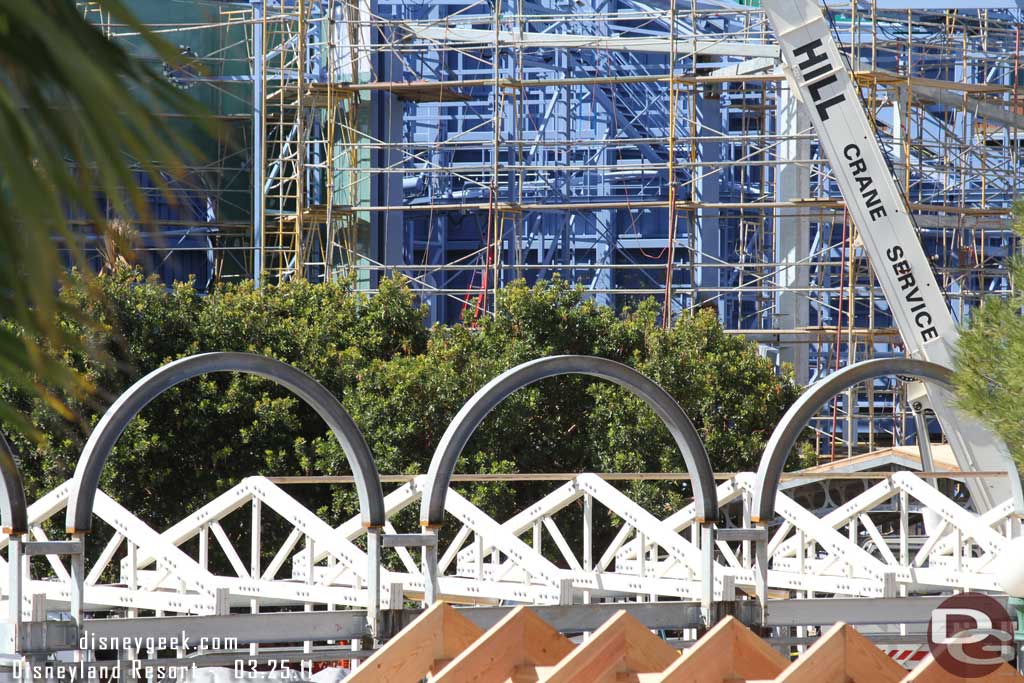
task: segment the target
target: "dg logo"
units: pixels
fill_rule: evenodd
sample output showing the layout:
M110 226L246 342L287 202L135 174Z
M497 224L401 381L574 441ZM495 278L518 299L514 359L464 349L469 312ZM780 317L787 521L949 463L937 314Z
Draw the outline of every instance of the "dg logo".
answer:
M1013 636L1014 624L1006 609L995 599L980 593L967 592L947 598L932 613L928 631L928 642L931 653L942 668L955 676L969 679L983 677L993 672L1003 663L1013 659L1015 652Z

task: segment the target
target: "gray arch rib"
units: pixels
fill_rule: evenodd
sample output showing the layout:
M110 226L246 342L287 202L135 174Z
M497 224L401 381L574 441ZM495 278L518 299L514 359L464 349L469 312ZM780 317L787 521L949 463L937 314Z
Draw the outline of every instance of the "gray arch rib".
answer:
M122 432L146 405L168 389L190 378L213 372L241 372L266 378L289 390L313 408L327 424L343 448L354 475L363 525L369 528L379 528L385 524L385 512L381 482L370 450L357 426L336 398L316 380L294 367L272 358L248 353L217 352L195 355L174 361L148 374L123 392L104 415L91 433L76 467L66 519L68 534L91 531L94 500L103 467Z
M421 524L426 527L436 527L442 524L448 488L459 457L468 441L486 416L506 398L520 388L549 377L571 374L592 376L607 380L625 388L645 401L666 425L682 454L692 478L698 521L713 521L717 516L717 495L712 467L704 444L689 418L679 405L662 387L629 366L600 357L573 355L547 357L527 362L513 368L492 379L466 402L448 426L431 460L426 487L421 503Z
M0 478L2 476L3 496L0 500L0 520L2 520L3 533L11 535L18 535L27 533L28 529L27 516L27 503L23 483L13 450L2 432L0 432Z
M775 502L785 465L791 451L807 424L828 401L840 393L864 381L891 375L901 375L915 377L936 384L945 389L952 389L953 372L949 367L926 361L903 357L864 360L844 368L809 387L787 411L773 432L766 446L759 465L752 504L753 522L767 522L775 516Z

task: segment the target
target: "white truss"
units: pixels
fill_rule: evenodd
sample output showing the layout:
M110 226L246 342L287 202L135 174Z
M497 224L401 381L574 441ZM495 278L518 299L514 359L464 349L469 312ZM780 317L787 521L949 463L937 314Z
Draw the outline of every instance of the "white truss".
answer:
M128 610L129 617L142 610L165 614L225 614L232 608L295 606L310 609L367 605L368 560L359 544L365 531L357 515L335 529L265 477L248 478L160 534L103 493L97 493L95 515L114 535L87 572L84 598L89 611ZM499 603L564 604L603 600L700 599L703 580L699 529L693 504L660 520L595 474L581 474L522 511L499 523L456 492L449 491L445 509L457 526L453 539L439 550L439 593L448 600L481 604ZM1010 537L1020 534L1021 521L1009 500L981 515L968 511L912 472L897 472L820 518L780 492L775 508L781 522L767 541L769 597L892 597L936 590L998 590L992 563ZM739 591L753 596L756 582L753 541L715 541L714 599L731 601ZM425 583L414 548L398 547L381 577L381 606L385 609L423 598ZM43 600L48 609L66 609L71 593L68 568L56 556L47 556L52 577L26 580L22 607L27 619ZM718 485L722 516L749 525L754 475L744 473ZM28 508L33 540L47 540L42 526L65 509L71 486L66 482ZM386 495L387 534L394 534L395 515L419 501L425 478L419 477ZM558 521L568 506L583 504L582 547L572 547ZM604 547L594 547L593 512L600 504L619 526L613 540ZM263 530L272 524L284 525L287 537L268 563L263 561ZM211 569L211 553L222 553L232 572L220 575ZM249 510L244 532L225 521ZM912 524L924 519L930 529L924 537L911 535ZM0 588L7 594L7 571L0 571ZM245 560L235 545L248 540ZM553 544L557 561L544 551L547 543Z

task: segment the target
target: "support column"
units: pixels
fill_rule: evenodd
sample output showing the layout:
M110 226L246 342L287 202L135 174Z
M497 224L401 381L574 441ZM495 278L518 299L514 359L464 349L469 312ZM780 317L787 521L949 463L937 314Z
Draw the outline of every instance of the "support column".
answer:
M449 213L435 213L427 219L432 221L432 226L428 225L428 236L424 248L428 251L427 265L435 267L444 266L448 261L447 249L449 229ZM429 297L428 324L445 323L454 318L455 314L449 317L448 312L450 298L442 294ZM449 286L449 281L454 273L442 268L435 273L423 277L429 285L438 289L443 289ZM430 190L431 201L439 200L443 201L450 196L450 182L445 182L446 189L438 191L436 187ZM410 230L407 234L407 244L414 245L415 230ZM444 162L435 162L436 167L441 167ZM460 309L453 307L456 315Z
M367 532L367 554L368 560L367 587L368 593L367 618L370 628L371 634L375 637L379 634L381 606L380 596L381 592L381 583L382 561L381 554L382 538L382 530L378 528L369 528Z
M254 582L260 579L262 572L262 503L261 499L253 497L251 501L250 518L250 576ZM260 601L253 597L250 601L250 613L258 614L260 610ZM259 644L254 642L250 644L250 656L255 657L259 652Z
M23 581L24 573L23 569L22 540L21 536L11 536L8 547L8 561L9 579L8 600L9 612L8 621L10 625L16 629L21 622L23 591Z
M590 286L592 290L612 290L616 283L616 271L611 266L615 264L618 239L616 211L605 209L593 211L594 242L593 262L596 266ZM612 113L599 107L596 99L592 97L589 104L592 108L593 135L595 140L613 139L617 133L616 124ZM606 16L618 10L618 3L613 0L589 0L592 7L587 9L596 16ZM607 172L600 172L598 184L598 197L612 197L611 174ZM611 149L606 149L601 153L598 163L610 168L617 163L618 154ZM611 306L615 305L615 297L609 293L597 292L594 301L600 305ZM595 29L601 36L609 33L607 23L598 22ZM566 106L566 117L571 118L571 108ZM605 57L598 57L598 64Z
M779 208L775 223L775 252L777 261L788 265L780 267L777 278L779 290L776 296L776 328L782 330L802 329L809 325L809 303L806 290L809 280L809 268L806 264L809 252L810 222L806 212L798 208ZM810 155L810 141L791 139L809 127L808 115L786 83L780 86L777 108L777 132L781 139L778 146L778 164L776 173L775 198L777 202L787 202L810 197L809 169L806 162ZM784 335L779 344L780 361L792 364L797 382L803 385L809 383L809 367L808 344L800 341L788 341ZM800 266L791 265L800 262Z
M755 556L754 567L755 593L761 609L761 624L766 623L767 617L768 589L768 541L767 536L763 539L758 539L755 543ZM768 529L765 527L766 535ZM802 548L799 552L803 552Z
M594 246L594 262L599 268L595 270L591 285L593 290L612 290L615 286L615 271L612 267L616 261L615 257L618 238L618 227L615 214L612 210L605 209L593 212L595 237ZM615 302L614 296L608 292L599 292L595 294L595 302L604 306L613 306ZM612 195L609 173L602 173L599 195L607 197ZM608 135L609 127L602 123L598 125L597 139L612 138ZM603 163L610 166L614 161L613 155L610 151L605 153Z
M716 208L706 208L705 205L718 203L720 198L722 147L722 115L719 83L708 83L703 86L696 98L696 111L698 131L697 150L699 166L694 169L694 194L698 207L696 211L696 243L697 253L692 256L697 265L695 286L696 304L703 305L706 301L717 310L719 319L728 326L726 300L718 289L725 280L723 269L719 267L722 259L722 239L720 227L720 210Z
M715 531L713 522L705 522L700 525L701 576L701 607L706 627L710 628L713 615L712 609L714 601L714 573L715 563L714 559L715 547ZM638 551L642 555L644 551L642 544Z
M594 211L594 227L595 231L594 252L594 263L599 266L610 266L614 264L617 239L617 227L612 211L608 210ZM610 290L614 288L615 282L615 271L612 267L596 268L591 284L591 290ZM612 306L615 302L612 294L606 291L598 291L595 295L595 302L603 306Z
M427 211L424 240L425 259L417 257L417 228L411 225L408 231L403 230L410 264L424 262L429 266L440 267L448 263L449 228L451 215L448 211ZM436 122L436 130L426 134L425 141L432 143L429 153L430 166L435 169L450 168L453 162L452 150L443 144L450 136L450 126L457 128L458 115L453 115L453 109L438 102L417 102L416 107L417 119ZM430 172L423 175L417 182L422 180L429 204L453 204L453 178L451 174ZM424 296L429 308L428 324L443 323L459 318L458 301L441 294ZM425 77L443 81L448 68L448 52L441 50L431 50L421 56L421 69ZM446 289L456 272L441 269L431 274L423 276L428 286L440 289ZM429 21L443 23L451 7L438 3L431 3L427 17ZM416 139L423 134L421 130L412 136Z
M424 580L424 606L430 606L437 600L439 588L438 584L439 574L437 550L437 542L435 537L434 542L425 544L422 548L422 572ZM425 526L422 533L436 536L438 530ZM482 562L482 555L478 546L478 553L477 562Z
M84 625L84 588L86 576L84 562L85 540L85 533L72 533L72 540L77 542L79 546L79 552L71 554L69 558L70 564L70 588L71 592L70 601L71 616L77 627L79 636L83 633ZM74 656L75 662L82 662L88 659L86 653L81 650L76 650Z
M370 211L371 247L371 259L388 266L402 266L406 263L403 240L403 211L399 210ZM402 143L403 106L396 96L385 90L372 91L370 98L370 134L372 138L390 144ZM370 203L371 207L390 206L401 206L403 201L402 175L398 173L370 173ZM393 82L402 80L402 66L395 55L382 47L386 44L385 37L380 35L379 29L374 29L372 38L377 48L373 58L374 68L378 81ZM370 167L375 168L398 167L401 159L401 151L395 147L388 146L382 149L376 147L370 151ZM371 287L377 287L382 272L375 270L371 282Z

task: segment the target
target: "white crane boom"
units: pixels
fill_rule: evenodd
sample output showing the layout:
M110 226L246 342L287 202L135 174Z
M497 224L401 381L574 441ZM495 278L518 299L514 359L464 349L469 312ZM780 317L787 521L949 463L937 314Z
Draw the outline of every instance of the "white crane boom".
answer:
M951 367L958 330L925 253L906 202L885 159L852 80L847 60L841 52L820 7L815 0L763 0L762 5L781 46L785 72L811 116L824 154L831 165L848 210L858 230L909 355ZM982 512L1013 496L1019 510L1024 511L1020 482L1013 461L1004 443L981 423L954 408L953 397L939 388L928 388L928 398L962 470L1010 472L1010 477L967 478L967 483L976 507Z

